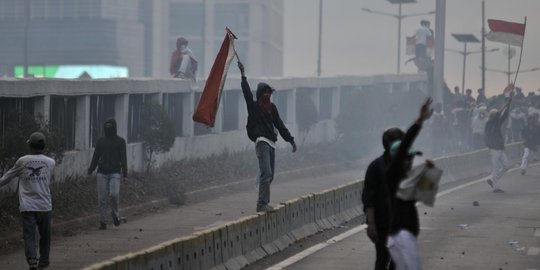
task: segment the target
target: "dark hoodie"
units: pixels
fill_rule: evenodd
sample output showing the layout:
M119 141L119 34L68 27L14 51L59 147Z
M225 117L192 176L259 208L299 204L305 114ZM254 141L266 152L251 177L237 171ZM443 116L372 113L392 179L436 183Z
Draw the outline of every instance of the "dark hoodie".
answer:
M99 139L96 145L90 167L87 174L91 174L98 167L98 173L109 174L116 173L120 173L126 178L127 176L126 144L125 140L117 135L117 130L116 121L113 119L108 119L104 124L104 130L105 136ZM110 123L112 125L108 129L106 126Z
M264 112L258 104L258 103L253 100L253 95L246 77L242 77L242 81L241 86L246 103L248 112L247 129L248 137L255 142L258 137L263 137L275 142L277 141L277 136L274 127L279 131L279 133L284 140L290 143L294 142L294 138L284 124L275 105L271 102L271 108L270 113ZM257 99L261 98L264 90L271 87L265 83L259 83L256 92Z

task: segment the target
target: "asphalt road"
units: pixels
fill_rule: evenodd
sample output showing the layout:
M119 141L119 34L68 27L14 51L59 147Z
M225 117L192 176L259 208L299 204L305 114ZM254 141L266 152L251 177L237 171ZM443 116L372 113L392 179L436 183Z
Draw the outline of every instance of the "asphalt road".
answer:
M419 241L423 269L460 269L488 270L498 269L527 270L540 269L540 166L529 169L528 173L523 177L518 170L511 170L502 180L502 187L506 192L502 194L492 193L484 178L446 187L441 191L434 207L419 206L418 210L421 218L421 230ZM301 270L308 269L373 269L375 252L374 248L362 227L357 226L348 231L350 235L343 234L284 259L282 258L270 264L266 261L264 267L251 266L250 269L266 269L270 270L287 269Z

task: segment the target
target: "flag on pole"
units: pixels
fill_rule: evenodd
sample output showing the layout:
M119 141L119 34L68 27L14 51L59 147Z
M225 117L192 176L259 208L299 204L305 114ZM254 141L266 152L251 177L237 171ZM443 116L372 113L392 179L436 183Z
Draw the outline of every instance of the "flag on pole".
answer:
M237 39L235 35L226 27L226 34L220 49L216 57L208 77L203 91L192 118L195 121L206 125L209 127L213 127L215 123L215 119L218 109L221 97L222 90L224 86L227 75L228 69L232 60L236 54L234 47L234 39Z
M488 25L491 31L486 35L486 38L491 41L504 43L510 45L522 47L525 31L525 24L520 23L508 22L507 21L488 19Z

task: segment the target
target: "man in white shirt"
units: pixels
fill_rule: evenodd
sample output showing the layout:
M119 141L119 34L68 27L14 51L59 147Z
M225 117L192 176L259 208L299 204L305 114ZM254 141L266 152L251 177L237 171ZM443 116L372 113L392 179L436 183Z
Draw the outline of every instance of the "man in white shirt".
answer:
M430 23L426 20L422 20L420 24L421 25L416 32L415 39L416 41L415 54L417 58L423 57L422 58L426 57L426 53L427 41L429 37L432 37L432 33L430 29L429 28Z
M25 255L30 269L43 269L49 266L49 259L51 235L51 230L52 202L49 186L52 178L55 165L55 161L42 153L45 147L45 136L39 132L33 132L27 142L30 148L30 154L24 156L18 159L13 167L0 178L0 188L8 184L14 179L18 179L19 206L22 218L23 234L25 245ZM39 243L39 257L38 259L36 248L36 225L40 236Z

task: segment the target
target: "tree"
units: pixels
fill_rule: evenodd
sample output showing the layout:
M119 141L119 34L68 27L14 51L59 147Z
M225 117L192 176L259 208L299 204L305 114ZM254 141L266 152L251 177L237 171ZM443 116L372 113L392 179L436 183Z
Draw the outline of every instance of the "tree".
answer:
M38 131L43 133L46 138L46 143L45 154L55 159L56 163L60 164L63 158L64 149L63 146L63 138L62 133L52 127L49 126L48 123L41 118L36 119L32 114L20 112L12 112L7 114L4 123L4 129L2 134L0 134L0 175L2 175L15 164L16 160L29 152L29 147L26 141L32 133Z
M153 163L154 154L168 152L174 143L175 137L175 129L167 113L159 103L151 101L146 103L144 105L140 128L145 156L146 166L147 164L146 172L149 172Z
M312 128L318 121L319 114L317 109L312 99L307 95L303 95L299 94L297 98L296 114L297 118L297 123L299 132L304 134L300 146L303 146L308 135Z

